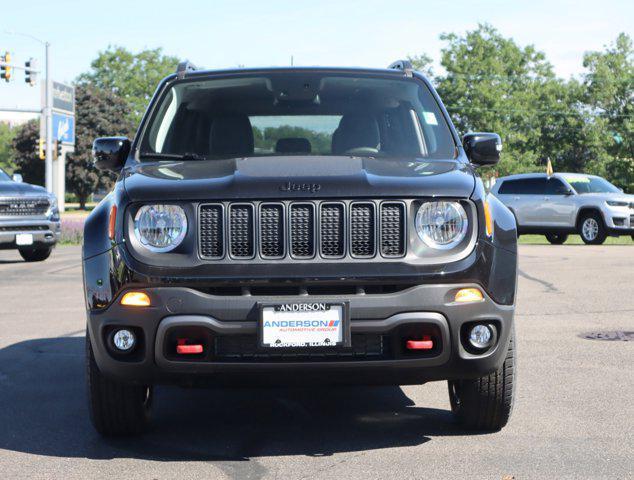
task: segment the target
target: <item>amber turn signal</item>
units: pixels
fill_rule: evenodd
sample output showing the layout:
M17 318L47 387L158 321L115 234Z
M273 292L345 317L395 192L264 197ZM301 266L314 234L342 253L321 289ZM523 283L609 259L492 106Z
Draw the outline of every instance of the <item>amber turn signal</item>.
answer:
M484 204L484 208L485 222L486 232L487 236L491 237L493 233L493 224L489 203L485 201Z
M146 307L152 305L149 297L146 293L133 291L134 292L128 292L124 295L120 301L121 305L129 306L142 307Z
M455 302L460 303L478 302L483 300L483 295L479 289L475 288L465 288L458 291L455 296Z
M114 204L111 208L110 213L109 220L108 233L110 240L114 240L115 236L116 216L117 212L117 208Z

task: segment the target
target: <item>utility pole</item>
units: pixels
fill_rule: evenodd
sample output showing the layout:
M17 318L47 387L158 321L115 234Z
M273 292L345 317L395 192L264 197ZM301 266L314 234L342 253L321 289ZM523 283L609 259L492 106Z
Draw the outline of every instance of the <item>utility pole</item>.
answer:
M45 187L48 192L53 192L53 143L52 104L53 100L52 87L52 80L50 72L50 43L27 33L5 30L4 33L26 37L31 39L45 46L45 73L46 77L45 82L45 99L42 111L45 121L45 144L46 148L45 159Z
M46 77L45 94L45 120L46 124L45 159L45 187L48 192L53 192L53 155L52 138L53 134L52 115L52 79L50 73L50 43L45 41L45 73Z

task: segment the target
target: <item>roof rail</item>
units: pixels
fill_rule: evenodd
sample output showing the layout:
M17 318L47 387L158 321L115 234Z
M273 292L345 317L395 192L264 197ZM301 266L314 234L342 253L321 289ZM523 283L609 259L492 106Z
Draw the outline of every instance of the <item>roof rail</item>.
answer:
M413 68L412 63L408 60L397 60L389 65L387 69L395 69L402 70L405 74L405 75L410 77L412 76Z
M198 69L197 68L194 64L187 60L180 62L177 67L176 72L178 79L182 79L184 78L186 73L191 71L195 71Z

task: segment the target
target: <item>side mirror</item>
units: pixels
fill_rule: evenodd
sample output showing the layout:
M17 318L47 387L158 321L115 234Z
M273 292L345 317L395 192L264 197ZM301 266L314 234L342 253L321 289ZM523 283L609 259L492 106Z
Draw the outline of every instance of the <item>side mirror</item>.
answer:
M574 191L571 189L567 189L565 192L566 197L567 196L571 196L574 195Z
M17 173L12 175L12 180L17 183L23 183L23 177L21 174L17 174Z
M500 136L494 133L468 133L463 136L463 146L468 157L471 163L479 166L494 165L498 163L500 159L500 153L502 149L502 144Z
M118 172L124 165L131 146L130 141L124 137L105 137L101 138L97 138L93 143L92 153L94 166L102 170L108 170Z

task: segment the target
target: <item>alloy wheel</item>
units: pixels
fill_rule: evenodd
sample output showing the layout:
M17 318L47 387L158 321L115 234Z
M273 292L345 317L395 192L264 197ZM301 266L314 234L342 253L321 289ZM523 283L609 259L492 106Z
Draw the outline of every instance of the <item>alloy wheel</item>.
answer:
M584 220L582 227L582 233L585 239L590 241L594 240L597 236L599 231L599 226L597 220L593 218L588 218Z

